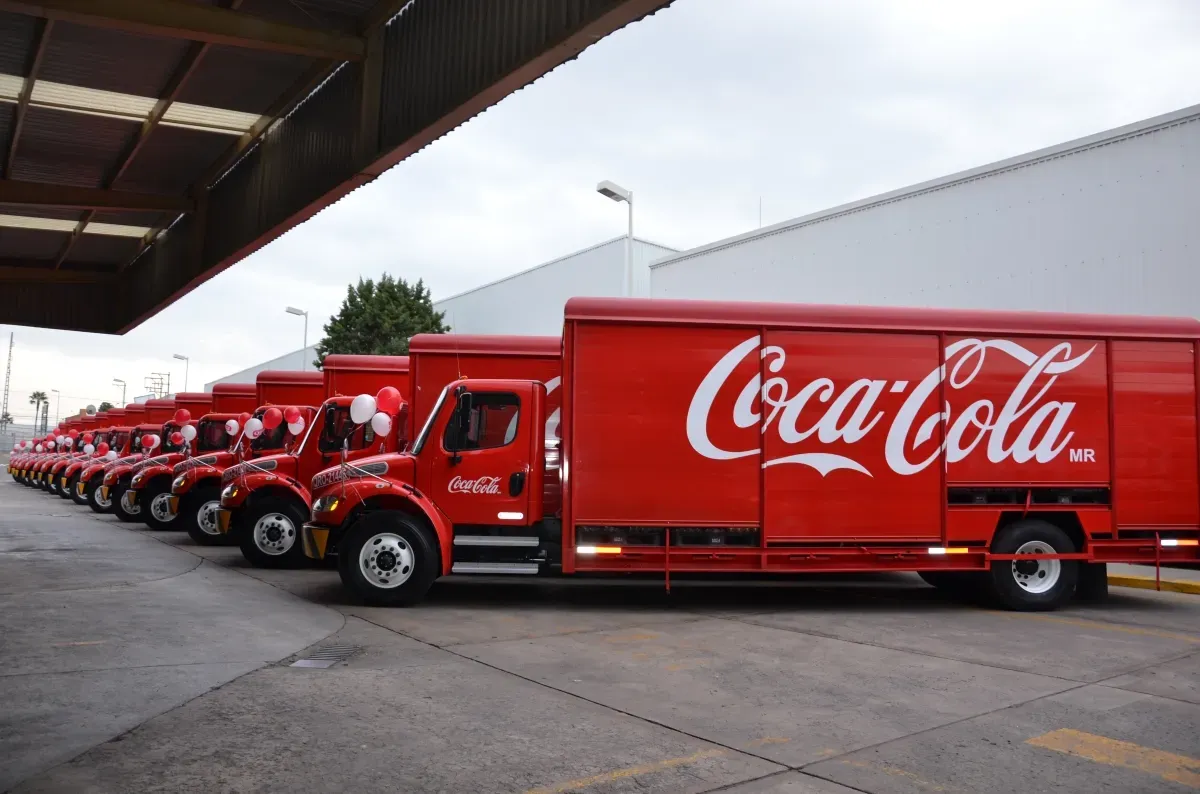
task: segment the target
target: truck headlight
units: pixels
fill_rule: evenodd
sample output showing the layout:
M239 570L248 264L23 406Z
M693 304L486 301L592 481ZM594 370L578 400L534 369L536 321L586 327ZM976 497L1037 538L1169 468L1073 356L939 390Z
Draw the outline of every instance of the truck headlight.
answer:
M186 475L180 475L173 480L172 485L172 491L178 490L183 488L186 482Z
M139 473L133 477L131 483L131 487L136 488L139 486L144 479L144 473Z
M235 499L239 492L237 485L232 484L222 489L221 496L222 501Z
M339 505L339 498L336 496L325 496L316 500L311 511L315 514L322 513L330 513L336 511Z
M117 478L115 473L109 473L105 475L103 482L106 485L111 485L115 483Z

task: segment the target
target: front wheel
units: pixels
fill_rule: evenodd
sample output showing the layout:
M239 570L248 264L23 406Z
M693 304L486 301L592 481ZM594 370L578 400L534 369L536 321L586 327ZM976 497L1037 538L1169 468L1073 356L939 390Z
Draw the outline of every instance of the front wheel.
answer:
M301 527L309 513L295 500L268 495L255 501L238 518L240 525L239 539L242 553L252 566L264 568L292 568L304 566L307 559L304 555L300 534Z
M89 503L85 488L82 493L80 489L82 471L75 473L70 482L70 498L77 504L81 506L85 506Z
M85 499L90 509L97 513L104 514L111 512L113 503L111 489L108 493L107 497L103 496L101 490L103 475L102 473L93 476L87 483L85 490Z
M439 573L439 558L436 542L431 532L405 514L393 511L382 511L366 515L350 527L337 550L339 574L345 587L371 605L384 606L408 606L419 602L426 594Z
M139 497L145 522L150 529L162 531L177 528L176 520L177 516L169 510L170 493L170 476L161 476L148 483L146 487L142 488Z
M1032 559L992 562L989 578L990 592L1003 607L1016 611L1047 611L1056 609L1066 603L1074 594L1078 579L1078 563L1071 560ZM1076 552L1073 541L1059 528L1043 520L1024 520L1011 525L1001 530L992 547L993 553L1018 555L1067 554Z
M63 483L64 476L60 475L60 482L59 495L62 499L67 500L71 499L75 489L76 478L73 474L71 477L67 478L65 483Z
M193 541L199 545L207 546L230 545L230 540L219 532L217 513L220 508L220 485L205 485L195 487L181 499L179 510L180 516L185 523L184 527Z
M114 514L123 522L131 523L142 521L142 505L135 500L139 494L129 488L129 481L121 480L113 487L111 495Z

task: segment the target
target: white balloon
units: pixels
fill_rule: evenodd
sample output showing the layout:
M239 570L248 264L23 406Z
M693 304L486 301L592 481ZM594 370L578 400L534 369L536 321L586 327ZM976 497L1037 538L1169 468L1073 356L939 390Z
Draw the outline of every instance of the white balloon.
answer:
M63 444L64 440L65 440L65 436L61 435L57 435L55 439L56 443L60 445Z
M157 434L151 434L151 440L150 449L154 449L158 447L161 443L161 437Z
M50 449L54 449L56 445L55 441L52 440L48 442L46 446Z
M240 425L236 419L229 419L225 425L225 429L228 434L232 436L236 435L240 429Z
M117 451L111 450L105 455L105 459L110 461L118 459Z
M95 450L95 446L89 443L84 445L83 451L89 456L93 454Z
M189 442L195 439L197 432L196 427L192 425L184 425L180 431L185 440Z
M301 418L293 423L288 423L288 430L292 435L297 436L304 430L305 424L303 418Z
M70 449L73 445L73 440L67 436L61 443L67 448Z
M257 438L261 433L263 429L263 425L261 420L255 417L251 417L245 424L245 431L248 436L252 438Z
M363 424L369 421L376 411L376 400L371 394L360 394L353 399L350 408L350 416L352 421L356 424Z
M35 447L35 451L39 453L43 451L43 445L39 444Z
M375 433L380 436L387 436L390 432L392 428L392 421L390 416L383 412L377 412L371 419L371 426Z

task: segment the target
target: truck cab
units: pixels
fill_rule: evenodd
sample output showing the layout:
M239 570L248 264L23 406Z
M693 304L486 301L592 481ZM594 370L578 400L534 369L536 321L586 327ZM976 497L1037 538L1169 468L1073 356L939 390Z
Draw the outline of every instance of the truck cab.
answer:
M130 501L139 506L141 518L151 529L168 530L176 515L169 510L170 489L174 468L196 451L199 440L199 418L208 415L213 405L213 395L205 392L182 392L175 395L175 413L161 428L161 446L157 454L134 465L129 487Z
M133 448L132 432L134 427L127 425L130 415L125 408L108 410L108 419L112 424L108 433L108 450L104 451L98 446L94 457L83 466L76 487L76 492L94 512L105 513L111 511L112 505L106 491L102 491L105 466L129 456Z
M301 528L311 509L310 481L315 474L343 457L352 460L400 448L407 439L407 404L402 400L388 410L388 433L378 435L370 424L355 426L350 419L351 403L362 393L383 395L382 389L392 389L391 397L408 394L409 357L402 356L349 355L328 355L322 363L326 400L318 410L292 407L301 434L288 451L246 461L225 470L222 479L221 508L217 515L219 532L239 544L248 562L257 567L293 567L306 563L299 537Z
M246 437L246 426L251 419L260 424L268 409L301 406L312 412L324 399L323 376L317 372L266 370L258 374L253 389L258 408L251 414L242 413L234 422L229 446L225 451L198 455L176 466L168 507L172 514L180 517L173 522L199 545L216 545L228 542L218 529L217 515L220 508L221 481L225 470L238 463L286 451L296 440L284 423L269 431L265 429L255 438ZM215 402L218 395L218 388L227 384L216 384L213 388Z
M83 505L87 503L83 491L80 486L84 469L108 452L113 440L113 433L108 413L101 411L95 415L95 428L83 436L83 454L64 468L63 475L66 481L66 490L69 496L76 504ZM91 453L86 451L90 445Z
M528 380L467 380L445 385L408 453L372 457L330 468L315 477L312 519L303 532L306 554L318 559L336 551L342 583L370 604L408 604L420 599L438 576L451 573L535 574L561 560L558 508L546 498L558 492L555 473L548 477L550 462L546 453L547 390L544 382Z

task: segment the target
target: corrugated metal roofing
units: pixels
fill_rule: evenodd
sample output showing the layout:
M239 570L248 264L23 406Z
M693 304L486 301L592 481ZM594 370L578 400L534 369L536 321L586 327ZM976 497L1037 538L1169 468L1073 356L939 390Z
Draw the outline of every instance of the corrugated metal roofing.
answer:
M54 5L27 0L19 13L0 12L0 214L72 220L43 231L4 229L0 245L0 322L116 332L130 328L208 278L620 27L669 5L670 0L210 0L196 4L208 21L191 28L185 16L163 25L137 3L77 5L69 22L55 16ZM84 288L61 277L79 265L103 268L115 278ZM163 213L160 195L179 199L179 208ZM27 278L31 268L45 275L44 282Z

